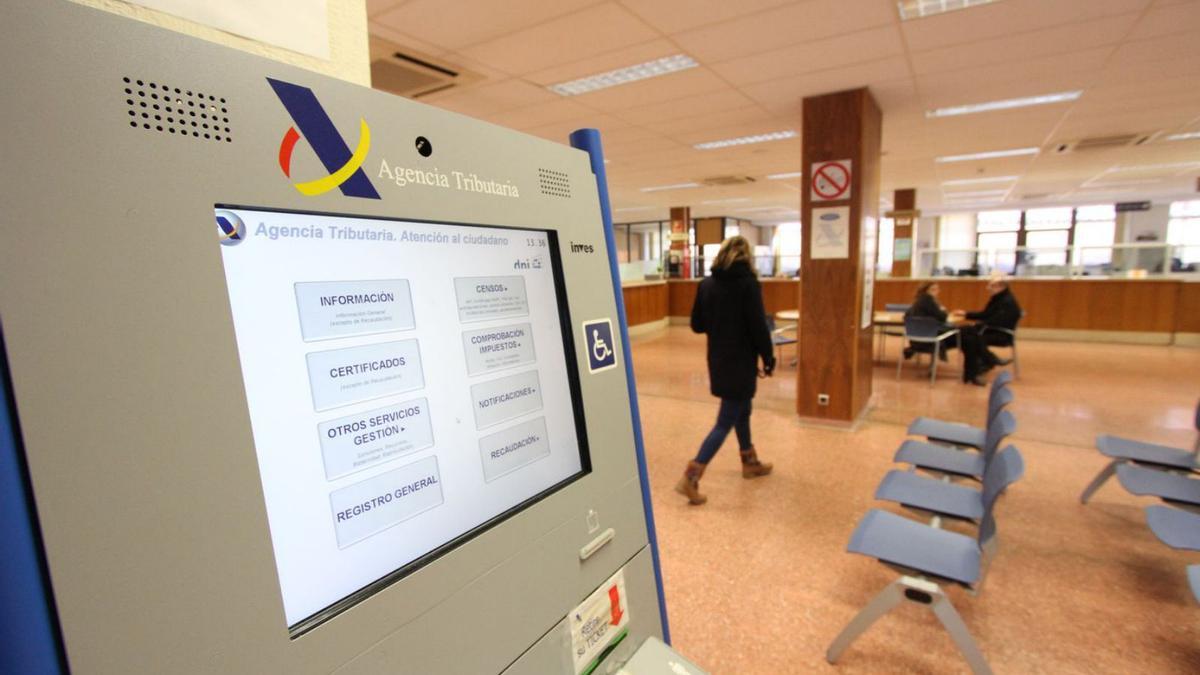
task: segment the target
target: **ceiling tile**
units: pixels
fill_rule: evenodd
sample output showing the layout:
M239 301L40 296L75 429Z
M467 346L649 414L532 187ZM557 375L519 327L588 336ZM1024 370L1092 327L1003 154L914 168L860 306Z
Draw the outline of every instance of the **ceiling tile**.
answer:
M995 38L972 43L912 53L913 68L917 74L928 74L954 70L961 70L1014 62L1026 61L1031 59L1118 43L1136 22L1138 14L1127 14L1101 19Z
M605 3L479 44L460 50L465 54L507 72L515 74L525 74L545 70L548 66L577 60L653 40L660 36L634 16L614 3ZM496 6L506 6L504 2Z
M447 49L456 49L491 39L579 9L593 4L593 0L506 0L499 2L492 0L454 0L452 9L446 0L410 0L391 10L371 16L377 23L404 33L419 36L424 40Z
M676 34L674 38L689 54L710 64L753 54L803 43L808 41L895 23L898 19L894 4L880 0L808 0L797 4L789 5L733 20Z
M1107 16L1143 11L1151 0L1003 0L1005 1L903 22L902 27L910 49L914 51L924 51L957 44L967 44L989 39Z
M447 52L444 48L422 40L413 36L395 30L371 20L368 24L369 35L380 37L401 47L435 57Z
M713 70L734 85L738 86L882 59L886 57L902 57L904 48L898 31L893 25L826 39L808 42L714 64Z
M741 91L764 106L774 114L800 116L802 101L804 97L899 80L907 80L909 76L907 64L902 59L884 59L868 63L783 78L741 87Z
M658 30L668 34L714 23L723 22L774 7L795 2L795 0L741 0L737 2L730 2L726 0L622 0L622 4Z
M638 105L614 111L614 114L634 124L647 124L653 122L687 118L721 112L755 104L752 100L743 94L731 88L725 88L708 93L684 97L664 102Z
M1130 40L1140 40L1164 36L1182 32L1190 32L1194 34L1200 27L1200 2L1188 2L1175 5L1163 7L1157 5L1146 14L1129 36Z

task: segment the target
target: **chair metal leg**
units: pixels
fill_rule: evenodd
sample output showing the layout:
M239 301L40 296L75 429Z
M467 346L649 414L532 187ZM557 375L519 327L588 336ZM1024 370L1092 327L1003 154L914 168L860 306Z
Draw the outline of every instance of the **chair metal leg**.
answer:
M992 671L963 621L947 597L940 592L934 595L931 609L943 625L962 654L975 675L991 675Z
M900 380L901 375L901 371L904 359L903 357L903 346L900 355L898 354L897 362L896 377L897 380ZM903 339L902 341L902 346L903 344Z
M902 580L897 580L888 585L867 604L846 626L838 635L830 645L826 653L826 658L829 663L834 663L849 646L878 619L901 603L904 598Z
M930 378L930 383L931 387L935 383L938 364L940 357L940 341L934 342L934 349L932 357L932 362Z
M1113 460L1101 470L1097 476L1091 481L1080 496L1080 500L1081 504L1086 504L1089 500L1094 492L1100 488L1103 484L1115 474L1117 466L1124 462L1121 460Z

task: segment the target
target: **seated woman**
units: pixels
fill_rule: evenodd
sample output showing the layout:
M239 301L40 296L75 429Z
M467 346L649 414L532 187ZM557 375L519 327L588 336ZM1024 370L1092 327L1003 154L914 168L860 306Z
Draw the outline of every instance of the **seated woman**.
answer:
M950 313L938 303L937 298L941 290L937 282L925 282L918 286L913 302L905 316L930 317L942 323L939 332L954 330L957 327L947 322ZM982 353L984 348L976 331L960 331L958 342L944 342L943 350L959 345L963 353L964 364L962 382L981 386L986 384L979 376L984 369L982 363ZM911 345L904 350L905 358L909 358L913 352ZM941 351L943 357L946 351Z

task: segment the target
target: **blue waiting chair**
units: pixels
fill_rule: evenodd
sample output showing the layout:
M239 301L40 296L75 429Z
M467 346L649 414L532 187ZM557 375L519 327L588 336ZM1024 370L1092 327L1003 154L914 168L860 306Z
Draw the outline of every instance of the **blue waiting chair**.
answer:
M888 473L878 487L874 496L878 500L898 503L904 507L940 516L976 522L983 518L986 504L993 502L1010 485L1024 475L1024 463L1016 446L1010 445L1003 450L995 454L983 473L982 490L951 483L946 480L919 475L911 471L893 470Z
M1092 496L1106 481L1110 479L1121 465L1131 464L1159 470L1191 472L1200 471L1200 403L1197 404L1194 423L1198 436L1194 449L1190 451L1184 449L1148 443L1120 437L1105 435L1098 437L1096 443L1097 449L1111 460L1087 486L1080 497L1081 503L1086 504Z
M981 449L986 441L986 430L998 413L1013 401L1014 397L1007 385L1012 382L1012 375L1007 371L1003 371L994 378L990 388L986 421L983 428L961 423L950 422L927 417L918 417L908 426L907 433L911 435L925 436L929 441Z
M908 463L917 469L955 476L981 479L989 461L1002 442L1016 430L1016 421L1011 412L1007 410L1001 410L989 426L984 445L980 452L969 452L940 444L911 440L904 441L894 456L894 461Z
M905 316L904 336L916 353L931 353L930 385L935 382L939 359L944 342L952 338L958 339L958 329L952 329L943 331L941 322L931 317L919 316ZM904 358L897 359L897 379L900 378Z
M782 364L782 348L784 345L797 344L798 340L796 336L796 326L791 324L777 329L774 317L767 315L766 321L773 345L777 351L777 366ZM791 335L787 335L790 331Z
M1187 568L1187 572L1190 586L1193 594L1199 603L1200 601L1200 564L1196 565L1192 565Z
M1135 495L1156 497L1166 501L1194 507L1200 506L1200 481L1181 474L1155 470L1128 464L1120 464L1116 470L1119 482L1126 490Z
M975 594L980 590L988 564L993 554L996 530L993 509L998 490L992 490L986 502L976 538L940 529L940 517L927 525L890 512L873 509L860 521L851 537L848 551L872 557L901 573L901 577L887 586L853 618L829 646L826 655L827 662L834 663L849 646L879 618L906 600L930 608L946 630L974 673L987 675L992 672L962 619L942 588L942 584L956 584Z
M1200 551L1200 515L1186 511L1159 505L1146 507L1147 523L1154 534L1165 544L1175 549ZM1200 602L1200 565L1192 565L1187 568L1187 573L1190 589L1198 602Z
M1147 522L1152 532L1166 545L1176 549L1200 551L1200 514L1193 513L1179 509L1161 505L1152 505L1145 508Z

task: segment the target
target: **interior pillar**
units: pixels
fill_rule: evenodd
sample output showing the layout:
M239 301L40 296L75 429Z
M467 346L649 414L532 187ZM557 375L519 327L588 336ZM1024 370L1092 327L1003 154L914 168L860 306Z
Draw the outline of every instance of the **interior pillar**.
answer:
M882 112L866 88L808 97L803 100L802 197L801 201L802 251L797 411L800 417L850 427L867 408L872 390L872 311L870 303L873 288L878 215Z

